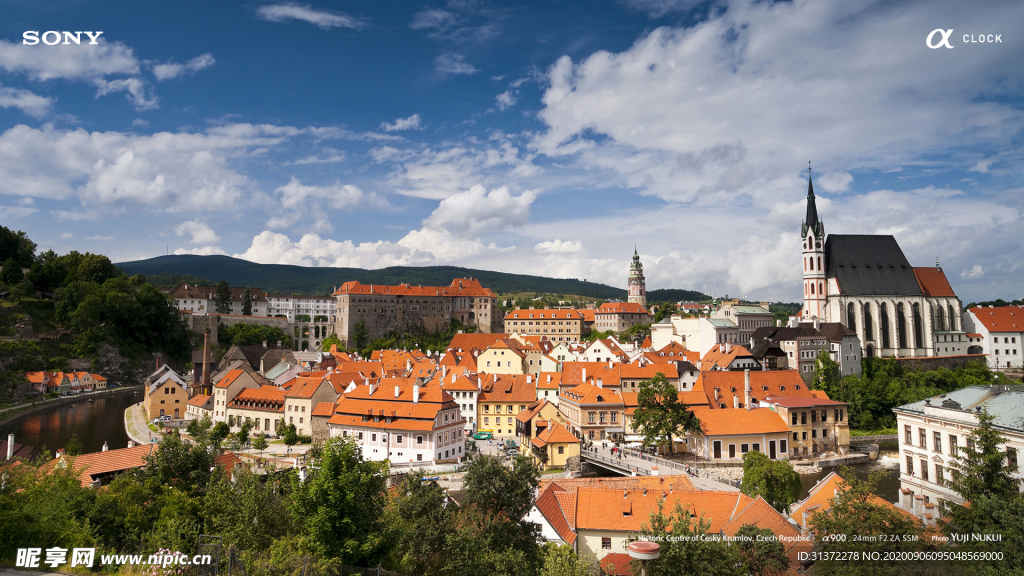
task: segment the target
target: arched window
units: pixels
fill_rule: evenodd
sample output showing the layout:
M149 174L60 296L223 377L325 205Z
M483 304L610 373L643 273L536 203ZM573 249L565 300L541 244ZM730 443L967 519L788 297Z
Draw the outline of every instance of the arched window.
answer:
M813 271L814 269L814 262L813 257L809 259L809 269Z
M804 261L804 270L806 271L808 270L808 266L807 259L805 256Z
M812 282L810 286L810 291L813 296L815 293L815 286L813 282Z
M949 330L953 331L957 330L957 325L955 311L953 304L948 306L949 316L949 326L950 324Z
M882 345L883 350L891 347L891 326L887 304L883 303L880 307L880 329Z
M917 302L912 305L912 313L914 336L914 344L915 348L923 348L922 325L922 320L920 306Z
M819 295L823 295L824 293L823 287L823 283L819 282Z
M847 305L847 326L851 331L856 331L856 315L855 306L852 302Z
M945 317L943 309L941 305L936 308L936 326L937 330L944 331L945 329Z
M896 308L897 316L897 326L898 344L901 349L907 348L907 326L905 310L903 303L899 303Z
M867 302L864 306L864 327L865 341L874 341L873 326L873 322L871 308L871 304Z
M818 270L820 270L822 269L822 265L821 258L820 255L817 260Z

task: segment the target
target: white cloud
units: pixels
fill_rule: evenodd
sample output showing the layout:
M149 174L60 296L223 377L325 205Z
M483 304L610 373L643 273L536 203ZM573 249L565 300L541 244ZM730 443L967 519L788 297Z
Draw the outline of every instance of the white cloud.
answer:
M822 188L829 192L848 192L853 179L853 176L848 172L842 171L829 172L819 178L818 180Z
M988 173L990 166L995 162L990 159L987 160L983 159L978 161L968 170L972 172Z
M209 67L215 65L215 60L211 53L207 53L196 57L184 64L180 64L171 62L155 65L153 68L153 73L157 80L164 80L171 79L185 75L192 74Z
M97 86L97 98L108 94L122 91L126 91L126 97L132 104L136 110L145 110L158 108L158 99L140 78L128 78L109 81L100 78L96 78L93 83Z
M290 3L262 6L256 10L262 19L272 22L283 22L291 20L299 20L313 24L325 30L337 27L356 29L363 29L367 24L366 20L341 13L337 13L314 9L310 6Z
M436 71L442 74L468 75L476 73L480 70L467 62L465 55L454 53L445 53L437 57L434 62Z
M0 40L0 67L12 73L24 73L34 80L43 81L57 78L70 79L88 79L116 74L139 75L139 63L135 57L132 49L119 42L108 42L101 39L97 45L84 44L77 45L31 46Z
M333 229L327 210L344 210L356 208L387 208L388 204L383 198L374 193L367 193L354 185L337 182L328 186L303 185L299 179L292 177L289 183L276 189L274 195L279 198L272 216L267 222L267 226L272 229L289 228L300 224L303 229L311 229L319 232Z
M69 239L74 237L74 234L69 232L65 232L60 234L60 238L65 239Z
M323 148L324 156L311 155L291 162L284 163L284 165L298 165L321 164L341 162L345 160L346 156L344 152L330 147Z
M625 4L635 9L646 12L650 18L658 18L670 12L681 11L688 11L700 5L703 0L624 0Z
M425 228L448 231L457 234L476 234L486 230L494 232L524 225L528 222L530 206L536 198L536 193L529 191L524 192L517 196L511 194L507 187L501 187L487 192L483 186L477 185L468 190L446 197L424 222Z
M64 210L54 210L50 212L58 221L67 222L73 222L85 220L96 220L101 216L97 211L75 212Z
M983 266L979 265L975 265L969 270L963 270L960 274L961 279L976 279L980 278L985 274L986 270Z
M184 222L174 229L176 234L179 237L187 234L191 236L190 242L194 244L214 244L220 241L220 237L207 224L194 220L190 220Z
M552 241L547 241L536 244L534 250L538 252L555 254L566 253L578 253L583 251L582 241L574 240L563 241L557 239Z
M217 246L205 246L186 250L182 248L176 249L174 253L176 255L185 255L189 254L194 255L226 255L226 252L221 248Z
M398 118L392 123L382 122L380 126L383 130L390 132L392 131L413 130L421 130L425 128L422 124L420 115L415 113L407 118Z
M87 240L100 241L105 241L112 240L115 238L112 236L111 236L94 235L83 239Z
M41 96L27 90L0 86L0 108L17 108L27 115L39 118L44 116L51 111L54 99Z
M0 205L0 218L7 219L20 219L31 215L37 212L37 209L23 206L4 206Z
M459 22L459 18L455 13L440 9L424 9L414 15L413 19L409 26L412 29L434 29L445 30L455 25Z
M290 138L308 131L286 126L235 124L208 128L205 132L156 133L149 135L115 132L88 132L83 129L67 130L45 125L38 129L22 125L15 126L0 134L0 194L58 199L76 196L86 205L130 202L156 208L200 210L216 210L236 207L243 193L252 189L249 179L233 167L243 156L259 149L276 146Z
M132 126L135 127L144 127L142 128L149 126L150 122L141 118L137 118L132 121Z
M621 53L597 52L577 63L564 56L551 67L539 117L548 127L534 142L535 150L577 161L578 168L603 172L606 185L631 187L670 201L712 203L742 195L768 204L811 158L816 165L842 161L851 171L907 165L926 151L947 150L952 140L959 146L1005 143L1024 127L1024 114L987 92L1001 90L1011 54L1024 50L1024 38L1015 38L998 50L927 50L920 35L937 20L955 20L964 30L1024 16L1024 6L988 6L967 13L952 4L927 7L919 4L790 2L770 3L734 0L705 20L686 28L657 28Z
M517 100L516 96L511 89L510 89L496 96L496 103L499 109L503 111L516 104Z

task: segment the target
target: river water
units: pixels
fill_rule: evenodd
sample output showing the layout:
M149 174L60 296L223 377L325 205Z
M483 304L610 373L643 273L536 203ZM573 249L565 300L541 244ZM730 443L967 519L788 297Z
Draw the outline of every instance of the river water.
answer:
M15 433L15 442L28 445L40 450L46 447L51 456L57 448L65 447L72 435L76 435L83 448L83 453L98 452L106 441L110 449L127 447L129 441L124 424L124 411L131 405L142 400L142 392L140 388L137 394L133 391L91 395L95 402L88 402L87 397L75 403L74 407L70 404L56 406L20 418L13 422L0 426L0 438L6 439L9 433Z
M899 499L899 490L900 486L899 473L898 446L896 442L879 444L880 453L878 461L861 464L853 466L858 479L867 480L870 474L877 470L886 470L886 475L878 484L874 493L890 502L897 503ZM815 474L801 474L803 489L801 499L806 497L810 489L819 481L824 478L830 473L839 469L823 469Z

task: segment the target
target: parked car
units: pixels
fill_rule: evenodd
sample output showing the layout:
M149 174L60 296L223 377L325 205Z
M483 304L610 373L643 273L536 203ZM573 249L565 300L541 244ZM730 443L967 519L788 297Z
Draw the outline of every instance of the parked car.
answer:
M152 423L155 424L162 422L168 422L172 420L172 417L168 415L164 415L158 417L154 419Z
M480 431L472 435L472 437L477 440L489 440L493 438L492 432L488 431Z

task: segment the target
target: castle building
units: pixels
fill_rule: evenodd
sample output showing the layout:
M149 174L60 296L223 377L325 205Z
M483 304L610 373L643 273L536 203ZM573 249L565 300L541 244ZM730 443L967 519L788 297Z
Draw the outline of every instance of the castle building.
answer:
M628 303L633 303L638 304L642 307L646 307L646 301L645 278L643 274L643 268L638 253L635 248L634 254L630 268L630 272L628 280Z
M806 214L801 229L804 301L801 315L806 320L817 318L824 322L839 322L856 333L864 349L864 357L881 356L913 357L946 355L947 343L968 342L961 322L962 304L951 287L941 267L912 267L892 235L826 235L823 223L818 216L812 182L809 177Z
M364 322L370 341L395 330L423 329L430 332L445 330L453 319L484 333L501 332L504 315L498 307L496 294L488 288L484 288L477 279L457 279L446 287L414 286L403 284L393 286L372 284L368 285L355 281L346 282L333 295L337 300L336 332L341 341L351 342L357 324Z

